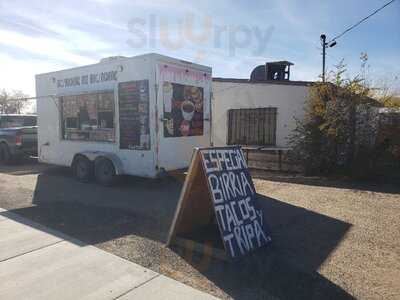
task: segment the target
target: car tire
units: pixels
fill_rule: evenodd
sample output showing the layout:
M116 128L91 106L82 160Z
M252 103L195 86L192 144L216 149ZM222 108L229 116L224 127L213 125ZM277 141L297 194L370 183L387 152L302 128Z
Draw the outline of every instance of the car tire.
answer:
M4 143L1 143L0 146L0 163L8 164L12 162L12 156L9 149L8 145Z
M93 176L93 163L87 158L83 156L77 156L74 160L73 166L72 167L74 174L75 177L78 181L86 183L92 180Z
M95 177L97 182L102 185L108 187L112 186L116 183L117 177L114 165L111 160L104 158L99 158L95 163Z

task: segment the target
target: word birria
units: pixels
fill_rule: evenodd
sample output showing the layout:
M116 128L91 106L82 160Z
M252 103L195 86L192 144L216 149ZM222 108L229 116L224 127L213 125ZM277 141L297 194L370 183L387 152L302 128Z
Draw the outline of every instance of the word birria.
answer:
M206 171L207 183L212 196L218 224L222 233L225 246L230 252L232 257L245 254L256 248L260 247L268 243L272 239L264 232L263 225L263 215L261 210L255 207L255 201L256 193L247 166L243 153L240 148L223 149L205 149L201 151L204 170Z

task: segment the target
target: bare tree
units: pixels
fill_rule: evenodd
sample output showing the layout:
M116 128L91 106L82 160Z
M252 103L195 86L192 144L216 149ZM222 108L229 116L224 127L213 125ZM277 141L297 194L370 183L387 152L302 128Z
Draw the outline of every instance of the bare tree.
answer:
M26 98L29 96L20 91L16 90L18 91L12 90L14 91L8 91L4 89L3 88L0 92L0 113L3 114L20 114L22 113L24 108L26 107L27 103Z

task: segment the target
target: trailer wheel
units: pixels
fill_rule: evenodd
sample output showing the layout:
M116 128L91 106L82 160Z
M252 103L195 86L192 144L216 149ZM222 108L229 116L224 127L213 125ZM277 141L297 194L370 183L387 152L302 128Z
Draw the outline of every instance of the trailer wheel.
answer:
M0 143L0 162L2 163L6 163L6 164L11 162L12 158L12 157L7 144L3 143Z
M117 177L114 165L109 159L105 158L100 158L95 161L95 177L97 182L104 186L110 186L114 185L117 179Z
M87 158L81 155L78 155L74 160L72 167L75 177L81 182L89 182L93 177L93 163Z

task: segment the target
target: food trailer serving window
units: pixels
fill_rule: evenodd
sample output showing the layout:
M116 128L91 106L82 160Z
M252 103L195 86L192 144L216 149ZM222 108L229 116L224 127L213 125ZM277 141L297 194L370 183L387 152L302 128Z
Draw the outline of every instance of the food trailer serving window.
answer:
M61 104L61 109L62 135L63 139L68 140L97 141L104 142L115 142L115 124L114 95L112 91L78 95L64 96L60 98Z

